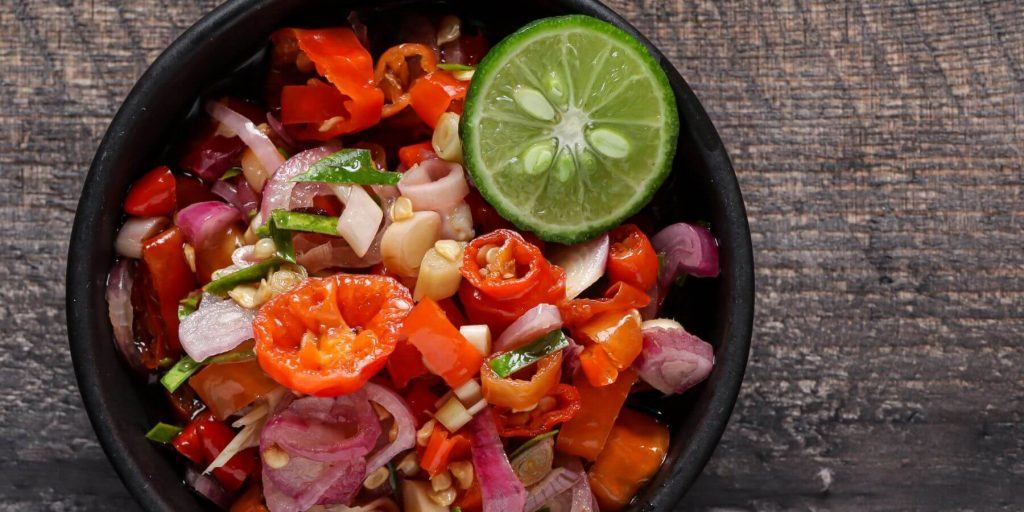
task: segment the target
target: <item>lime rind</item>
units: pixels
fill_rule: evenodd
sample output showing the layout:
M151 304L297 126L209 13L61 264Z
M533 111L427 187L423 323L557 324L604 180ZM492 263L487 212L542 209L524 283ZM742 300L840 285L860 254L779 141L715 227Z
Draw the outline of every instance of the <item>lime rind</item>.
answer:
M461 128L466 166L484 198L506 219L548 241L574 244L612 228L644 206L671 171L679 127L674 94L663 70L640 42L615 26L587 16L571 15L533 21L495 45L479 64L467 96ZM539 49L546 55L557 53L557 58L537 60L527 67L517 55ZM549 156L545 151L538 156L536 148L553 139L569 142ZM562 116L555 124L540 97L557 108ZM631 93L646 80L652 82L648 97ZM514 74L515 88L495 81ZM585 112L578 126L574 125L569 112ZM501 133L495 140L481 140L481 133ZM525 161L534 166L547 164L549 169L524 169ZM577 135L556 132L565 127L576 128ZM625 147L619 130L630 130ZM592 197L600 197L600 204L587 204ZM557 208L537 209L537 205L557 205ZM650 170L646 174L636 172L636 166ZM628 148L635 158L622 158Z

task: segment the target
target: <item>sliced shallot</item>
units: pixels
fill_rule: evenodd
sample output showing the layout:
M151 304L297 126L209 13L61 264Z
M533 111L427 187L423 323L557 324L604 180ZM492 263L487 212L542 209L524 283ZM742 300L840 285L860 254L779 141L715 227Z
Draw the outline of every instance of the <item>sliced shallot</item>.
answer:
M207 294L202 297L198 310L183 319L179 326L179 337L182 347L188 355L197 361L202 361L212 356L232 350L245 341L253 338L252 322L256 311L240 307L234 300L220 298Z
M414 166L405 173L397 186L403 195L407 197L412 201L414 210L431 210L441 213L446 212L457 205L469 194L469 186L466 181L463 169L461 165L438 159L428 159Z
M140 258L141 256L143 242L147 239L159 233L168 223L167 217L149 217L145 218L131 217L124 224L120 229L115 241L115 249L118 254L131 258Z
M366 469L367 476L372 472L383 466L398 454L415 446L416 425L414 416L403 398L389 388L368 381L364 387L370 401L377 403L391 414L397 427L397 434L395 440L368 458Z
M666 394L682 393L707 378L713 368L714 360L714 349L710 344L689 333L676 321L665 319L645 321L642 326L643 342L643 349L633 364L642 379L656 389Z
M515 512L523 510L526 500L526 490L513 471L499 437L493 415L486 409L477 414L467 426L471 436L471 454L476 477L480 481L483 507L483 512Z
M241 219L241 213L233 207L220 201L205 201L190 205L179 211L175 218L175 224L180 228L185 239L195 247L203 245L208 237L212 235L222 233L228 225Z
M562 319L558 307L548 304L539 304L526 312L511 324L494 343L494 352L501 352L514 349L531 342L552 331L562 327Z
M252 150L268 173L273 173L285 162L284 158L270 139L256 127L254 123L243 115L216 101L211 101L206 104L206 110L211 116L236 135Z
M667 293L672 282L677 276L684 273L698 277L716 277L719 273L719 252L717 242L709 230L703 227L685 223L675 223L659 231L651 240L656 251L664 257L659 279L659 287L662 293Z
M592 240L569 246L561 246L551 250L550 261L566 271L566 299L573 299L601 278L605 272L609 251L609 237L606 233Z

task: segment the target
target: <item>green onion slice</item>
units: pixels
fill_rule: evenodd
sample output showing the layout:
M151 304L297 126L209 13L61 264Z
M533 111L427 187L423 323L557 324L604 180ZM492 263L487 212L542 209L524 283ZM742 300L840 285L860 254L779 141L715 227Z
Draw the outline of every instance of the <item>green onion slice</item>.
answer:
M241 284L258 281L266 276L282 264L284 260L275 256L261 262L236 271L221 277L209 283L203 287L203 290L208 293L223 297L226 296L228 291Z
M440 69L447 71L468 71L476 69L472 66L463 64L453 63L440 63L436 65Z
M253 349L250 348L242 350L236 350L215 356L201 362L196 361L187 355L182 357L170 370L161 377L160 382L169 392L174 392L195 373L200 369L208 364L238 362L248 360L255 358L255 354Z
M182 428L177 426L160 422L155 425L146 433L145 437L150 440L158 443L165 444L171 443L176 436L182 431Z
M285 210L274 210L271 217L275 229L309 232L335 236L339 235L337 228L338 218L336 217L289 211Z
M291 179L294 182L348 183L366 185L373 184L396 185L402 177L401 173L382 171L377 168L373 161L369 149L347 148L334 153L311 165L307 171Z
M199 293L193 293L180 301L177 312L178 319L182 320L192 313L196 311L201 294Z
M561 330L554 330L528 345L503 353L492 359L488 363L493 371L501 377L505 378L514 373L537 362L541 358L568 347L569 342Z
M276 247L277 255L284 260L292 263L296 263L294 252L292 237L292 232L289 230L278 228L272 214L272 216L268 223L268 228L270 233L270 237L274 242Z
M553 429L551 431L535 436L524 443L511 453L508 458L512 460L540 442L548 438L553 437L558 434L558 429Z

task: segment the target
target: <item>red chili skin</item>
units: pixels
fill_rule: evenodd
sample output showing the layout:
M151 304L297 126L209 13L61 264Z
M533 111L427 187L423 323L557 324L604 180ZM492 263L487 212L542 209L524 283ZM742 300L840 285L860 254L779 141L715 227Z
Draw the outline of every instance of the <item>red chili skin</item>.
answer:
M150 171L137 180L130 188L124 204L124 209L127 214L143 217L165 216L174 211L176 200L175 178L168 166L159 166Z
M178 303L197 287L196 279L184 256L183 250L184 238L175 226L143 242L142 258L147 267L159 305L160 315L166 336L167 345L173 355L181 350L178 335L179 320L177 315Z
M434 150L431 141L404 146L398 150L399 160L405 169L409 169L423 161L429 159L438 158Z
M525 424L519 425L512 424L511 417L511 411L503 408L492 408L500 437L533 437L551 431L554 427L571 419L580 411L581 401L579 393L574 386L567 384L557 384L545 395L556 399L557 404L553 409L543 412L536 409L530 411L529 418Z
M468 82L463 82L455 79L450 73L438 70L416 79L409 91L411 107L420 118L428 125L433 128L442 114L450 110L461 113L461 101L465 96L468 89Z
M225 424L217 420L209 413L204 413L188 424L171 443L176 450L195 464L204 468L213 461L234 437L236 433ZM226 490L232 493L238 491L246 480L254 471L257 465L255 448L250 448L237 453L226 464L212 471L214 476Z
M612 282L622 281L642 290L648 290L657 282L659 266L657 254L647 236L633 224L626 224L614 229L610 234L610 249L608 258L607 271L609 277Z

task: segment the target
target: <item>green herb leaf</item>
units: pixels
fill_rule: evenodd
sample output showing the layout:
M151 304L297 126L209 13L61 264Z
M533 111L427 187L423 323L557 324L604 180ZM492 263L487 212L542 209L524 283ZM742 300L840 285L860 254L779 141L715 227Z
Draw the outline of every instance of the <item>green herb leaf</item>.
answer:
M277 228L273 215L268 223L270 238L274 241L276 248L277 255L284 260L292 263L296 263L293 246L292 233L290 230Z
M490 360L488 364L500 378L505 378L514 373L533 364L543 357L568 347L569 343L561 329L552 331L526 346L502 354Z
M277 257L272 257L264 261L228 274L212 281L203 287L203 291L222 297L226 296L228 291L241 284L258 281L266 276L278 267L285 261Z
M368 150L355 148L345 148L311 165L306 172L291 179L292 182L351 183L365 185L373 184L396 185L402 177L401 173L381 171L377 169Z
M271 220L274 224L274 229L309 232L338 236L337 226L338 218L334 217L282 210L274 210L271 216Z
M187 355L182 357L160 380L161 384L170 392L173 393L197 371L205 364L197 362Z
M468 71L476 69L472 66L463 64L453 63L440 63L436 65L440 69L448 71Z
M178 319L181 320L197 310L201 294L197 293L193 293L180 301L177 312Z
M536 436L530 439L521 445L508 456L509 460L512 460L540 442L558 434L559 429L553 429L553 430Z
M150 440L158 443L165 444L172 442L174 438L178 436L183 429L180 427L159 422L146 433L145 437Z
M239 167L233 167L226 170L219 179L222 181L227 180L235 176L242 174L243 170Z

